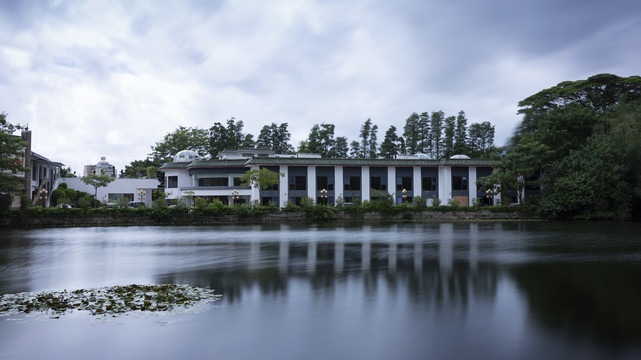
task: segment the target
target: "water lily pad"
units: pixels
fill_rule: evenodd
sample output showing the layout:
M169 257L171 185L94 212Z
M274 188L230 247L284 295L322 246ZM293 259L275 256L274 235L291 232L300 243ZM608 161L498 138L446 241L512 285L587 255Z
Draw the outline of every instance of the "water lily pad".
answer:
M0 296L0 316L22 313L43 313L48 315L52 318L58 318L66 313L74 311L85 311L93 315L107 315L116 316L135 311L151 312L168 311L172 310L183 312L218 300L221 295L215 295L213 290L178 284L148 285L132 284L134 285L108 287L93 289L82 289L71 291L8 294Z

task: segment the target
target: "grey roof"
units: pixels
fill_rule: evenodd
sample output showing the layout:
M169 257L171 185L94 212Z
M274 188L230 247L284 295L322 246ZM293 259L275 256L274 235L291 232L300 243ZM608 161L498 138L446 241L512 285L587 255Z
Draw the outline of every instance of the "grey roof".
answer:
M65 164L58 162L56 162L52 161L45 157L32 151L31 153L32 155L32 161L37 161L47 163L53 165L62 167Z
M399 167L408 166L423 166L427 167L446 166L469 166L490 167L498 163L498 161L489 159L445 159L441 160L429 159L343 159L321 158L284 158L269 157L265 158L256 158L233 160L200 160L189 162L169 162L164 164L160 169L178 169L208 167L248 167L252 165L265 166L277 166L281 165L298 166L368 166L372 167L381 166L395 166Z

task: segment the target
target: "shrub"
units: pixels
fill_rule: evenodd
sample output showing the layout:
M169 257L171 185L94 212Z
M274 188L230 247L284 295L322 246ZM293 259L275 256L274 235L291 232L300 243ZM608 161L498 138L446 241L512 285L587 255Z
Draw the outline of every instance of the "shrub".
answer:
M244 218L252 216L253 214L252 208L249 205L243 204L239 205L238 205L231 208L233 214L238 216L242 218Z
M304 209L305 215L307 220L316 221L325 221L336 220L336 215L337 209L330 205L316 204L318 205L308 207Z
M12 203L13 197L9 194L0 194L0 212L8 212L10 209Z
M414 197L412 202L415 209L419 211L422 211L426 209L427 207L427 199L424 198L420 196L415 196L417 197Z
M312 198L306 197L301 199L301 205L300 203L301 208L306 208L314 206L314 201Z
M78 199L77 204L78 202L78 206L85 210L89 209L91 207L92 203L92 198L87 195L85 195Z
M296 212L301 211L301 207L296 205L291 202L291 200L288 200L285 207L282 208L281 211L286 212Z
M442 202L441 202L440 198L433 198L432 201L432 207L438 207L440 206Z
M60 189L55 189L57 190L52 191L50 199L51 201L51 205L54 206L58 205L59 203L59 199L67 197L66 196L66 194L64 190Z

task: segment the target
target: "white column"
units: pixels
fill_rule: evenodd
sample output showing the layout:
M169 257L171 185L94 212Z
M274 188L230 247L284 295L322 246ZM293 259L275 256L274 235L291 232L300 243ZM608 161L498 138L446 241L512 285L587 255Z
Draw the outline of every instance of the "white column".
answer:
M288 191L288 167L286 166L280 166L279 168L279 172L284 175L280 178L279 191L279 200L280 204L278 204L279 207L283 207L287 204L288 196L287 197Z
M315 201L314 202L315 204L316 200L316 166L311 166L311 165L307 167L307 178L308 176L307 185L308 183L307 196Z
M395 194L396 188L396 174L395 167L391 166L387 167L388 172L388 176L387 174L388 182L388 191L392 196L394 199L394 203L396 203L396 198Z
M252 185L254 184L250 184L251 188L250 197L250 203L252 203L256 202L260 203L260 188L257 186ZM259 166L258 165L250 166L250 170L259 170Z
M438 167L438 186L439 192L438 190L440 200L443 205L447 205L448 200L452 198L451 170L451 167L448 166Z
M413 197L421 196L422 192L421 191L421 183L422 179L421 174L421 167L419 166L414 166L413 169L413 179L412 183L413 187L412 192L413 190Z
M335 166L335 182L334 186L335 190L335 202L339 197L343 199L344 199L343 193L344 189L343 180L343 167L341 166Z
M367 201L369 202L371 200L371 196L370 191L371 193L370 178L370 168L367 166L363 166L361 171L362 187L361 192L362 202Z
M468 186L468 206L472 206L472 199L476 199L477 195L477 187L476 183L477 177L476 167L470 166L468 169L468 175L469 179Z

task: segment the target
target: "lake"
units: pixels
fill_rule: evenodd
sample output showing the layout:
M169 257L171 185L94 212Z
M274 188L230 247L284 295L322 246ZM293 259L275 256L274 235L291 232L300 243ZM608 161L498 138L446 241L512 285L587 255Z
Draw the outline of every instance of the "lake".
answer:
M379 359L641 359L641 224L611 223L501 222L416 223L349 226L290 224L243 226L181 227L112 227L15 230L0 230L0 294L70 290L118 285L176 283L214 289L221 300L193 311L146 314L135 313L114 318L98 318L81 311L54 318L21 314L0 317L0 359Z

